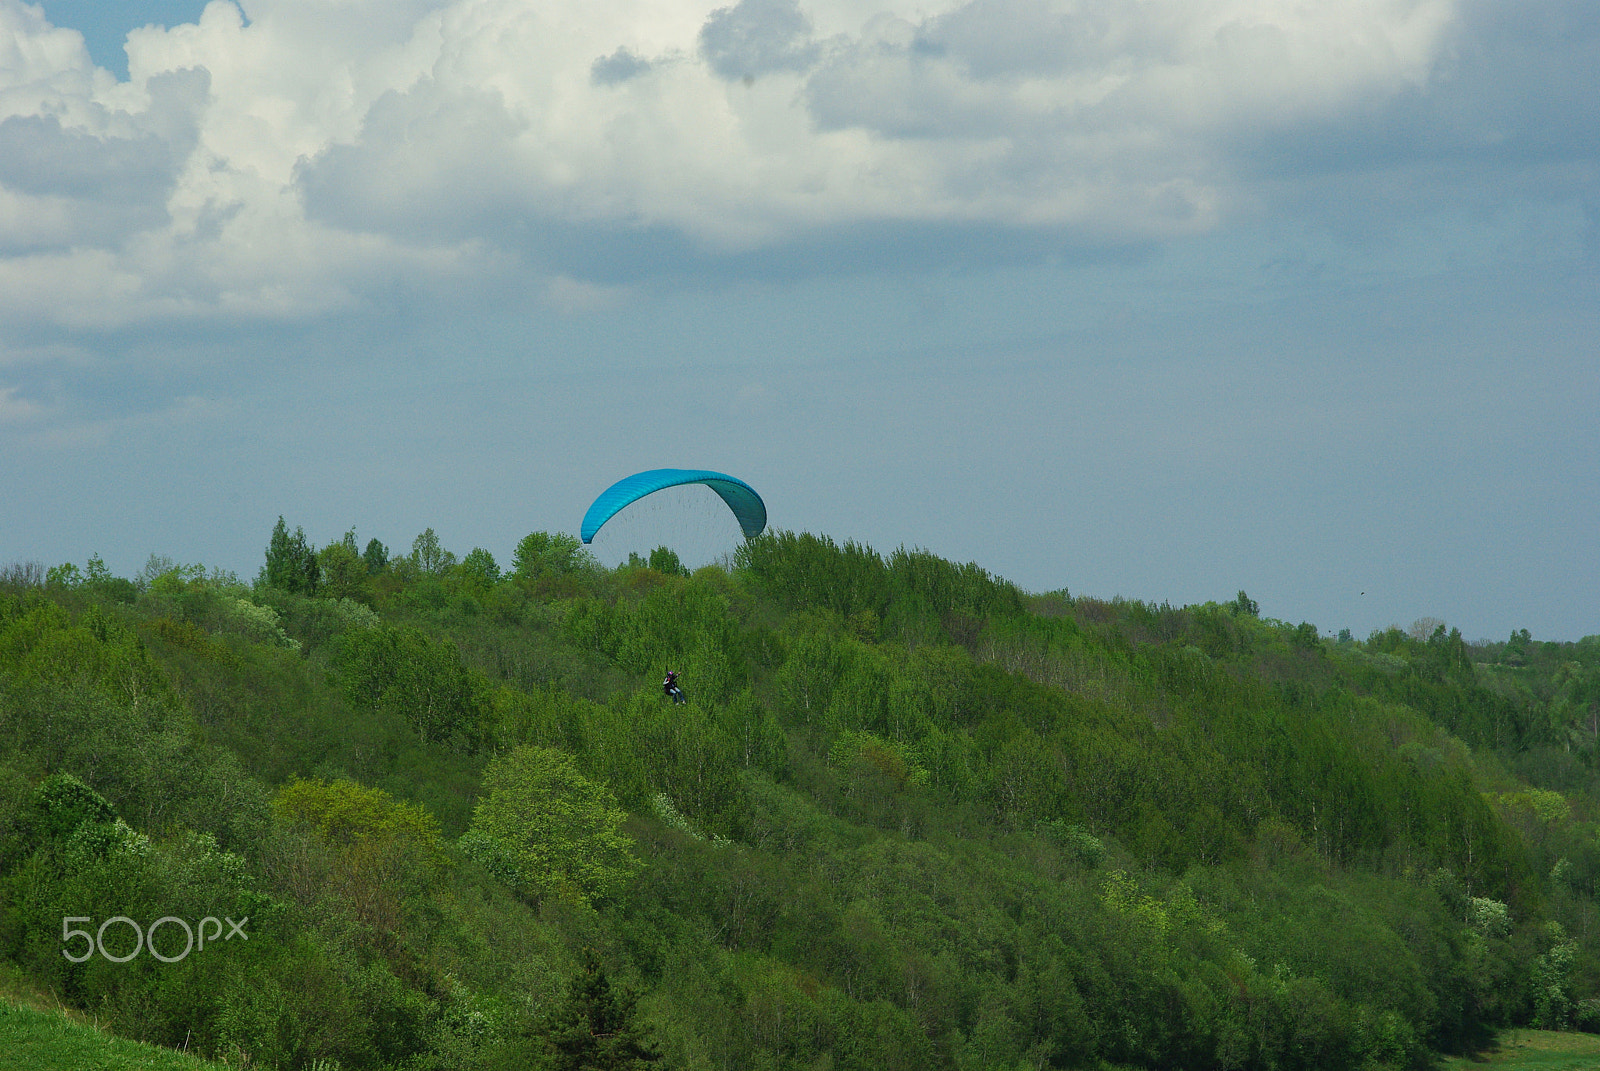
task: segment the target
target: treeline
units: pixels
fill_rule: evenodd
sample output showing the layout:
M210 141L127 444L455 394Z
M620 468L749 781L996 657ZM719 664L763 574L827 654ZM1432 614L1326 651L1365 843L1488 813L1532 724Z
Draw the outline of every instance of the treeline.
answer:
M404 555L350 532L320 549L279 519L255 581L156 559L135 579L112 578L102 564L13 569L0 584L0 952L47 988L126 1035L265 1067L1102 1068L1417 1068L1481 1045L1503 1025L1600 1030L1600 859L1594 771L1600 711L1600 642L1473 644L1432 621L1358 640L1263 617L1250 598L1180 608L1022 591L974 565L779 531L741 546L731 567L687 572L666 547L608 571L567 534L530 533L504 570L482 547L457 558L427 530ZM245 919L244 934L180 956L183 930L166 920ZM692 701L666 704L658 681L677 668Z

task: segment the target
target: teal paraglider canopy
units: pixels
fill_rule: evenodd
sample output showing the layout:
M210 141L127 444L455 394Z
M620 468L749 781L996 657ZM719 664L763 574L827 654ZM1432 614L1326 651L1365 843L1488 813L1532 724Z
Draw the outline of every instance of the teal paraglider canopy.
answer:
M581 542L589 545L603 525L619 512L636 501L660 490L686 484L704 484L717 493L733 513L746 538L753 538L765 529L767 517L764 501L748 484L730 475L707 470L655 469L634 474L617 482L602 492L586 511L581 528Z

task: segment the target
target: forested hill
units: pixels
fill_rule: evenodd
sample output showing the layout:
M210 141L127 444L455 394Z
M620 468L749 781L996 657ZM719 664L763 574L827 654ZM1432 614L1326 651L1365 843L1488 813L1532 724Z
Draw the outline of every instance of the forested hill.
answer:
M0 584L0 951L15 976L121 1034L256 1068L1002 1069L1042 1068L1355 1069L1431 1067L1436 1053L1474 1051L1505 1025L1600 1031L1600 640L1471 644L1438 621L1355 639L1261 616L1249 596L1184 608L1022 591L977 566L782 532L756 538L728 564L687 575L669 550L607 571L567 535L530 534L505 569L481 548L457 558L426 531L405 555L350 535L319 549L279 521L256 581L155 559L138 578L113 577L102 564L11 567ZM660 679L677 668L690 702L669 704Z

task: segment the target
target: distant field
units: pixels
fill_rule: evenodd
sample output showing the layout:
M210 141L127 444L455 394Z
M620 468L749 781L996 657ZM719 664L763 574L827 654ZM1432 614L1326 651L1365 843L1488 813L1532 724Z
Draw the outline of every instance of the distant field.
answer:
M1471 1058L1449 1058L1444 1063L1445 1071L1464 1071L1468 1069L1491 1068L1501 1071L1597 1071L1600 1067L1600 1036L1519 1029L1502 1033L1495 1049Z

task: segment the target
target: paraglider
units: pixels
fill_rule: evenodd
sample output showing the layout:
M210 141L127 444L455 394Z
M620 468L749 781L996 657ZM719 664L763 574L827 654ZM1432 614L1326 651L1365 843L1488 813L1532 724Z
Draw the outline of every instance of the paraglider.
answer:
M636 502L660 491L685 485L702 485L710 489L731 512L745 539L755 538L765 529L767 521L766 505L754 489L738 478L716 471L693 469L655 469L637 473L616 482L598 496L585 513L580 530L582 544L592 544L603 526ZM659 546L651 552L648 563L651 568L688 577L690 572L680 564L677 554L665 546ZM678 682L678 670L668 670L662 684L664 696L675 705L687 704L687 698ZM714 504L709 512L725 524L727 519ZM643 565L644 561L637 553L629 552L629 563ZM703 515L707 512L696 505L696 512ZM710 495L703 495L705 502L712 502ZM626 531L629 522L625 521L620 526Z
M716 493L732 512L746 538L753 538L765 529L767 518L766 507L760 496L745 482L729 475L708 470L656 469L633 474L617 482L600 494L585 513L580 530L583 544L591 543L603 525L618 513L640 499L661 490L686 484L703 484Z

